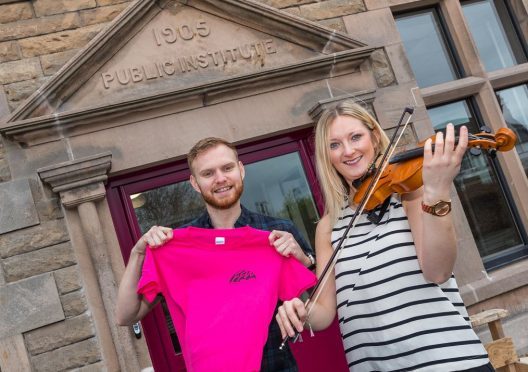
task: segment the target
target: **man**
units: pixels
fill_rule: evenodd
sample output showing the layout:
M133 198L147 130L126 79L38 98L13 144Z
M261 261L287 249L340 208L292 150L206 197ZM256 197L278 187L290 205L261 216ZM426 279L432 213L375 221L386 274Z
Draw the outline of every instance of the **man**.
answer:
M222 229L247 226L262 230L270 231L269 241L282 256L293 256L306 267L313 266L315 262L310 248L291 221L265 216L251 212L241 205L240 200L243 190L244 168L238 157L235 147L227 141L217 138L205 138L197 143L188 154L188 162L191 172L190 181L193 188L200 193L205 202L207 212L189 224L195 227L215 229ZM136 294L137 286L140 279L147 244L152 248L159 247L172 238L173 233L171 228L154 226L142 236L133 248L119 289L116 316L119 325L130 325L143 318L159 300L149 303ZM297 371L297 367L290 349L280 351L281 335L277 323L272 321L269 328L268 340L264 349L261 371Z

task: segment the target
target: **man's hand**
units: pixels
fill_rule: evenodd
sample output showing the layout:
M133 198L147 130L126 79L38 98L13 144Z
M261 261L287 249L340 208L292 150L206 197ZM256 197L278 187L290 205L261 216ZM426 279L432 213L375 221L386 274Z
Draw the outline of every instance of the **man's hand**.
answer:
M163 245L167 242L173 238L173 229L171 228L159 226L152 226L150 230L141 237L136 244L133 249L136 253L141 254L145 254L146 247L147 243L151 248L157 248Z
M305 266L307 267L311 265L311 261L306 255L291 233L277 230L273 230L269 236L269 241L271 245L273 245L278 253L286 257L293 256Z

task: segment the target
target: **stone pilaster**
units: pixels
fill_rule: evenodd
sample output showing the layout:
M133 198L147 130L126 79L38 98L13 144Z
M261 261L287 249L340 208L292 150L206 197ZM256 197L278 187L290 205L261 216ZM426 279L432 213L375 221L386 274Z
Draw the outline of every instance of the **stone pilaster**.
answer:
M78 261L80 272L86 283L92 283L96 285L86 285L85 289L88 305L93 315L93 319L107 371L131 371L140 369L136 358L127 358L124 349L133 350L131 336L127 329L118 326L114 320L115 302L117 295L117 286L109 256L109 248L106 243L96 205L106 197L106 191L104 185L107 179L107 173L111 166L111 153L108 152L84 158L70 161L39 169L38 173L42 181L50 185L53 192L59 193L61 202L65 208L76 210L81 225L85 246L79 247L73 244Z

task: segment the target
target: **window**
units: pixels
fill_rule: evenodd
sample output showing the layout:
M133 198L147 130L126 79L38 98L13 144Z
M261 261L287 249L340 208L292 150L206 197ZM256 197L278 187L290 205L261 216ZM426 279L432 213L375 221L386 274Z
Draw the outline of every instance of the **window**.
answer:
M517 140L516 149L521 160L525 172L528 177L528 113L525 108L528 107L528 84L507 89L500 90L495 92L505 120L509 128L513 130L517 136Z
M396 24L405 48L406 53L419 86L420 87L426 87L454 80L461 77L454 57L448 44L447 34L445 31L438 12L436 9L428 9L422 11L404 14L396 16Z
M511 18L507 2L503 0L471 0L462 2L462 8L472 34L474 40L480 55L480 58L487 71L492 71L512 66L521 63L526 62L526 56Z
M499 172L493 159L484 153L477 156L473 155L468 151L464 157L459 175L454 180L458 195L460 199L485 267L489 269L498 266L511 259L510 254L517 252L524 244L509 203L504 193ZM470 101L460 101L428 109L429 115L436 131L443 130L450 121L457 128L463 125L467 126L470 133L476 133L480 131L480 126L476 117Z

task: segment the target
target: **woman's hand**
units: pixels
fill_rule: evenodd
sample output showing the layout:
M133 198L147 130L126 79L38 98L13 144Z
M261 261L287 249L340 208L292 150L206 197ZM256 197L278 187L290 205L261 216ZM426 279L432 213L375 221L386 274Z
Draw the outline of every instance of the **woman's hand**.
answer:
M299 298L295 298L289 301L286 301L279 307L277 312L276 319L279 325L283 339L287 336L291 337L295 337L295 329L299 332L303 332L303 327L307 317L307 311L303 302Z
M445 140L442 132L438 132L436 135L434 152L432 149L432 140L428 139L424 145L424 157L422 174L424 186L424 203L433 203L439 200L449 200L450 188L453 180L459 172L462 160L467 148L468 140L468 132L467 127L463 126L460 129L458 143L455 148L455 133L453 124L447 124Z

